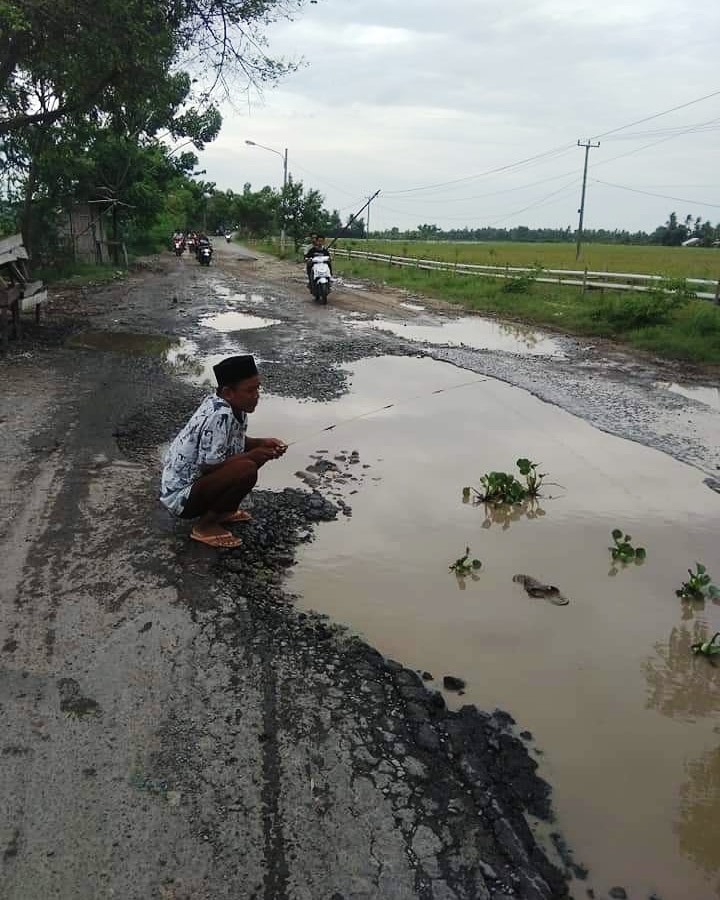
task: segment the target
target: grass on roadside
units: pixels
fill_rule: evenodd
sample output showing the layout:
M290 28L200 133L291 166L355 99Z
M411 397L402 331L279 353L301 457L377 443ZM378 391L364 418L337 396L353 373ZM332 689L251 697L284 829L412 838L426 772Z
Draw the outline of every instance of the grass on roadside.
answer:
M515 293L507 289L508 283L501 280L390 267L385 264L335 258L334 267L336 274L385 283L456 304L470 310L546 326L565 332L614 339L665 357L707 364L720 364L720 308L705 300L694 300L678 303L656 294L620 292L590 292L583 296L578 288L533 283Z
M68 262L50 267L39 268L34 270L33 277L48 284L66 283L71 286L79 286L109 282L125 276L127 271L112 265L100 265L85 263L78 263Z
M341 248L382 253L413 258L421 258L480 265L530 267L537 265L550 269L589 270L657 274L669 277L694 277L720 280L720 248L682 247L668 247L653 245L585 244L580 260L575 260L575 243L537 243L507 242L485 243L356 240L342 239L336 245Z

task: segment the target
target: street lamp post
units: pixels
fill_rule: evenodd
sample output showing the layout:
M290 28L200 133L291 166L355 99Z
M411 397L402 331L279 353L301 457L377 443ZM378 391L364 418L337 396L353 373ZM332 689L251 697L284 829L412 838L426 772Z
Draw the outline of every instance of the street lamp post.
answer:
M273 148L246 139L245 143L250 146L261 148L280 156L283 161L283 192L281 216L281 249L284 254L286 242L286 221L285 206L286 200L285 195L288 179L288 149L286 148L281 152Z

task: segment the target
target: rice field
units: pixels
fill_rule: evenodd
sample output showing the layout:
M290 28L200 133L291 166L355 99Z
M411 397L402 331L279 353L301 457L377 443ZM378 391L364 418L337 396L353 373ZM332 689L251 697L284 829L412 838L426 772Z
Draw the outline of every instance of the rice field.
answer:
M586 267L591 270L682 277L720 279L720 248L643 246L607 244L585 244L579 261L575 257L575 243L527 243L511 242L483 243L391 241L339 240L337 246L349 249L364 250L401 256L483 265L533 266L537 264L548 269L582 269Z

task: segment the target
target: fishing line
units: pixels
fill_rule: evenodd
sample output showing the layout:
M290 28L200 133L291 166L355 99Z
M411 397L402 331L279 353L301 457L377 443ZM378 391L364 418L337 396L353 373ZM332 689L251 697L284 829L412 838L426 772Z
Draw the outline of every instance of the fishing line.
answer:
M288 448L304 442L342 426L410 402L445 393L465 387L489 381L489 378L481 378L448 387L417 395L393 402L346 419L342 419L332 424L288 443Z

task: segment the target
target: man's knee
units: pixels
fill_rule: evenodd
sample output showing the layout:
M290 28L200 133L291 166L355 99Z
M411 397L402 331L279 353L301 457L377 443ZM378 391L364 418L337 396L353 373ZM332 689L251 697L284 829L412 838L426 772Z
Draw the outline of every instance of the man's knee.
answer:
M252 488L257 481L258 475L258 465L252 460L247 458L231 459L226 465L228 473L232 475L233 480L242 481L249 484Z

